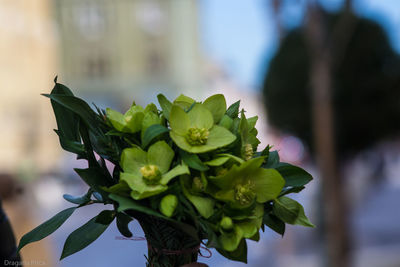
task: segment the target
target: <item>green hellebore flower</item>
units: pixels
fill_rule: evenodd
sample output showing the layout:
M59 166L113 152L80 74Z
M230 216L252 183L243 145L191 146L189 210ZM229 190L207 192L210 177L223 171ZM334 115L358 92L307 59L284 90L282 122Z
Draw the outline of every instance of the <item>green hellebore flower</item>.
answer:
M264 213L264 209L262 204L257 204L254 210L252 218L243 220L236 221L229 217L223 217L220 222L220 230L221 234L218 239L224 250L231 252L236 250L238 247L242 238L251 238L257 235L262 224L262 218Z
M121 114L121 113L110 108L106 108L106 114L113 127L117 130L121 132L128 133L134 133L139 132L142 128L142 123L144 116L144 111L142 107L138 105L133 104L130 108L125 114Z
M214 121L212 113L205 107L201 104L196 104L187 114L183 109L176 105L172 106L169 120L171 128L170 135L174 142L182 149L191 153L204 153L228 145L233 142L236 138L231 132L222 126L214 125Z
M164 191L168 188L167 183L173 178L182 174L189 174L189 168L185 165L178 165L174 168L170 170L170 166L174 156L174 152L165 141L159 141L149 147L148 152L143 151L140 147L136 147L124 149L121 156L121 166L124 172L121 173L120 177L121 181L125 181L132 190L131 197L137 200L156 195Z
M250 206L255 201L258 203L264 203L277 197L281 191L285 183L285 182L281 175L274 169L265 169L261 167L264 157L259 157L257 158L251 159L239 165L234 165L225 173L219 176L213 177L209 177L209 181L216 185L219 189L215 194L215 198L230 203L235 208L244 208Z
M134 133L142 131L142 137L143 137L145 130L150 126L154 124L161 124L161 119L158 113L157 107L153 104L147 105L145 109L138 105L133 104L131 107L124 115L119 112L109 108L106 109L106 114L113 127L117 130L121 132L128 133Z

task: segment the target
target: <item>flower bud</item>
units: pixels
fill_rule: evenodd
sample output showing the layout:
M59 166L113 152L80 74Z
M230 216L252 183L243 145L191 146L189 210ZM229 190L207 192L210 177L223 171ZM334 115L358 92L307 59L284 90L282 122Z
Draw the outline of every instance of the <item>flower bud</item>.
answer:
M223 217L220 222L220 225L223 230L228 231L232 230L234 225L233 226L233 222L231 218L229 217Z

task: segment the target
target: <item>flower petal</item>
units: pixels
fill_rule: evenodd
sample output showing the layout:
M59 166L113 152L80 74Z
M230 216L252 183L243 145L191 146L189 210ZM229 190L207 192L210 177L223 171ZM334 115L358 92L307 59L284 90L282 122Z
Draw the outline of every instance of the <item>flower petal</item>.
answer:
M203 104L212 114L214 119L214 121L217 125L221 119L224 115L226 111L226 102L225 97L221 94L218 94L211 96L204 101Z
M207 145L211 147L219 148L228 145L234 141L235 141L236 137L235 135L225 128L221 126L214 125L210 130L209 136L207 142L206 146Z
M195 100L182 94L176 98L173 103L174 104L180 106L182 109L187 110L195 101Z
M115 129L121 132L124 132L126 126L126 122L123 114L110 108L107 108L106 111L107 118L108 118L112 125Z
M177 176L185 174L190 174L189 168L186 165L182 164L183 165L178 165L172 169L168 172L163 175L160 181L160 184L166 185L170 180Z
M170 146L164 141L159 141L149 147L147 154L148 163L153 164L158 166L162 174L166 173L169 169L172 161L174 157L174 152Z
M121 157L121 163L120 161L121 166L124 171L124 172L136 174L140 176L141 176L140 172L140 168L146 165L147 163L147 153L141 149L137 147L132 147L134 148L127 148L123 150Z
M131 194L131 197L137 200L149 197L155 195L156 195L168 189L168 187L167 186L158 184L159 185L147 185L143 180L141 176L139 176L129 173L122 173L121 172L120 177L121 180L126 182L132 190Z
M255 185L254 190L256 193L256 201L259 203L264 203L270 200L277 198L281 191L285 183L284 179L282 177L279 172L273 169L265 169L261 168L248 177Z
M172 131L175 132L180 135L185 135L187 132L190 126L190 120L188 114L186 114L184 110L178 106L177 105L173 105L171 109L169 121Z
M209 129L213 126L214 122L212 113L205 107L201 104L197 104L186 114L188 114L190 121L190 127L204 128Z
M242 229L236 226L235 226L233 231L234 232L221 234L221 235L219 238L219 240L221 244L223 249L227 251L231 252L237 249L241 240L243 237L243 233Z

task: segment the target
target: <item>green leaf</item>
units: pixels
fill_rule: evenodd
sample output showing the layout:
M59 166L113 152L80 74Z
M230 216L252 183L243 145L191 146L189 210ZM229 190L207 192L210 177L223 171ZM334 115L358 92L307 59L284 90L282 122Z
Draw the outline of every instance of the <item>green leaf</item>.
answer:
M91 195L93 191L90 188L89 190L85 195L78 197L73 196L68 194L64 194L63 197L63 198L69 202L74 203L72 204L77 204L79 205L84 204L90 201Z
M174 213L178 204L178 198L174 195L170 194L165 196L161 199L160 205L160 209L161 213L168 217L172 217L172 216Z
M107 187L112 185L113 184L109 177L106 176L103 171L104 170L99 167L91 167L93 168L81 169L74 169L77 173L90 187L94 189L100 193L104 193L104 190L101 189L101 186L105 186Z
M233 119L228 116L229 115L224 115L220 121L219 120L219 125L229 130L230 130L233 124Z
M278 152L276 150L274 151L269 152L266 163L264 164L263 165L264 168L275 168L279 165L279 161L280 161Z
M164 95L160 94L158 94L157 97L159 103L163 111L163 114L166 119L169 120L170 116L171 108L172 108L172 104Z
M285 223L277 217L274 215L270 213L265 213L263 219L263 223L273 230L274 231L281 235L283 237L285 230Z
M214 209L215 201L212 199L207 197L199 196L191 194L187 188L190 188L190 176L181 176L180 179L181 186L184 194L187 199L193 204L201 216L202 216L207 219L213 215L214 213Z
M285 186L287 186L300 187L305 185L311 181L313 179L311 175L307 172L301 168L287 163L280 163L276 169L283 177L286 181Z
M155 124L153 125L152 125L145 130L144 135L142 141L142 147L145 148L155 139L163 134L168 132L170 130L167 128L159 124Z
M227 162L227 161L231 158L227 156L223 156L221 157L217 157L209 161L205 162L206 165L213 166L220 166Z
M58 213L50 219L48 220L31 231L23 236L19 242L18 251L24 247L26 245L30 243L38 241L48 236L58 229L72 214L76 209L78 207L73 207L66 209Z
M247 119L249 129L253 129L255 126L258 119L258 116L254 116Z
M196 154L189 153L183 150L179 150L180 156L184 162L186 164L191 168L200 171L206 171L209 169L200 159Z
M280 194L279 197L289 194L294 193L298 193L302 191L305 187L303 186L299 186L301 187L285 187Z
M72 141L63 136L59 130L55 130L55 131L59 137L60 144L63 149L69 152L75 153L76 154L82 157L85 157L86 153L86 151L84 145L79 141Z
M62 254L60 260L73 254L85 248L98 238L107 228L111 222L114 217L110 218L108 224L99 223L95 221L100 217L107 216L111 211L102 211L99 215L95 217L90 220L85 224L70 234L65 242Z
M295 224L304 226L309 227L315 227L308 219L304 213L304 209L301 204L294 200L287 197L281 197L274 200L274 204L273 211L276 216L283 221L290 224Z
M227 115L233 119L237 118L239 113L240 101L238 101L234 103L230 106L229 107L226 112L226 116Z
M149 147L147 154L148 163L151 164L158 166L162 174L166 173L169 170L170 166L175 154L171 147L164 141L159 141Z
M106 225L109 225L114 219L116 215L116 212L113 210L104 210L97 215L95 222L98 223Z
M212 96L211 96L204 101L203 104L208 110L210 110L213 116L214 121L217 125L221 119L224 115L226 111L226 102L225 97L221 94L217 94Z
M73 142L80 142L78 116L72 111L55 101L51 99L51 103L56 118L58 130L60 132L59 136L61 136L66 140ZM55 82L55 85L51 92L51 95L59 95L74 96L70 89L63 85Z
M47 97L73 112L80 117L87 127L91 129L94 132L99 132L99 129L96 127L99 123L98 116L90 107L85 101L81 99L74 96L67 95L42 94Z
M120 212L118 212L116 216L117 220L117 227L121 234L126 237L132 237L133 235L129 229L128 224L134 219L124 213Z
M110 194L109 198L115 201L119 204L118 211L119 212L125 211L128 210L132 210L144 213L150 215L158 217L165 219L166 217L150 208L147 207L142 205L138 202L131 199L113 194Z

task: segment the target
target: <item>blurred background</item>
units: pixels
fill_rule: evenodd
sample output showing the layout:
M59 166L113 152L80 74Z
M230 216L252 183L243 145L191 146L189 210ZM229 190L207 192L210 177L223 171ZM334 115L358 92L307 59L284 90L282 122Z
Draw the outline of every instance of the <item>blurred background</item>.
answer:
M400 2L396 0L198 0L1 0L0 6L0 191L3 207L11 222L18 241L21 236L69 205L61 196L65 193L76 195L85 194L88 188L73 172L73 167L85 167L85 162L77 161L74 156L63 151L53 130L56 126L49 100L39 95L50 92L55 75L78 96L103 108L108 106L124 112L133 102L143 105L155 100L159 92L172 99L183 93L201 100L214 93L225 93L229 105L240 98L248 116L259 115L258 128L261 141L260 150L269 143L278 149L282 160L300 165L314 175L314 179L297 199L304 204L307 215L317 227L313 230L289 225L284 238L267 229L258 243L249 241L248 266L261 266L399 267L400 263L400 83ZM31 266L145 266L146 241L117 240L120 235L114 224L89 247L59 262L64 241L70 233L94 216L104 207L91 206L79 210L53 235L22 250L23 260ZM212 257L198 260L212 266L246 266L231 262L212 250ZM137 224L132 223L132 229L136 236L144 236Z

